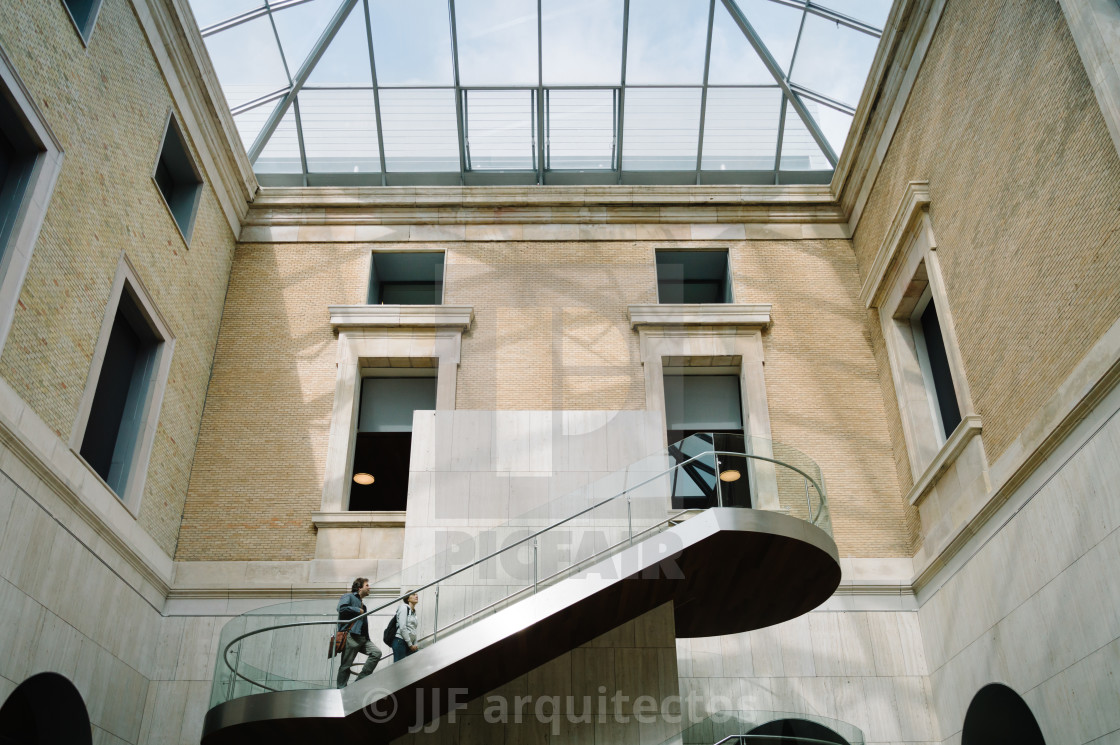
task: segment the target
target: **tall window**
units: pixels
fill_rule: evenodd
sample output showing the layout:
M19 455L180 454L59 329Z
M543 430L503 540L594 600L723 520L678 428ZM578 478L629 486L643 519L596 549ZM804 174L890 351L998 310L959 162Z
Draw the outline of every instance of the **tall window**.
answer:
M186 145L185 140L174 115L169 115L160 152L153 174L153 178L171 214L185 240L189 245L202 191L202 180Z
M743 424L739 374L684 374L691 370L705 370L705 368L685 368L666 371L664 378L667 436L670 454L681 467L675 471L672 480L672 507L678 509L704 508L718 505L750 507L750 498L748 472L744 458L726 455L704 455L718 452L743 452Z
M659 302L670 304L733 303L732 287L727 250L717 251L698 250L692 251L660 251L656 251L656 262Z
M350 510L402 511L406 509L412 437L413 413L417 410L434 410L436 406L436 378L433 374L419 377L367 377L362 380L358 427L355 448L349 506Z
M143 290L127 261L122 258L80 407L71 445L128 507L136 512L142 494L157 421L168 374L174 340Z
M372 305L437 305L442 303L444 263L444 254L440 252L376 252L372 255L368 301Z
M921 367L934 418L943 437L948 438L960 423L961 419L948 358L935 304L927 287L912 316L911 323L916 353Z

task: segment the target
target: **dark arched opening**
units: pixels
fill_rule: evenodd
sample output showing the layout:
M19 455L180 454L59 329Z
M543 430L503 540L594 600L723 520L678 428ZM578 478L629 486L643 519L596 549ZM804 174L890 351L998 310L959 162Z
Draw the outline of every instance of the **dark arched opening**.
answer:
M965 717L962 735L962 745L1045 745L1041 731L1031 711L1023 699L1014 691L1005 685L993 683L985 686L978 691L970 704Z
M0 745L91 745L92 739L91 728L87 710L81 695L71 682L61 674L46 672L31 676L15 689L0 708Z
M790 718L769 722L753 729L747 733L746 743L758 743L762 745L804 745L808 743L827 743L837 745L850 745L843 737L825 726L808 720Z

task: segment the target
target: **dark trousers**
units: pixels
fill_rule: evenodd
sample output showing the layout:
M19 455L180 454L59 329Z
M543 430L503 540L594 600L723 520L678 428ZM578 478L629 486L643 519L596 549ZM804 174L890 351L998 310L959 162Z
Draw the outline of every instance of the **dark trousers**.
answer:
M400 661L400 660L413 653L413 651L409 649L409 645L403 640L398 637L393 639L392 647L394 658L394 662Z

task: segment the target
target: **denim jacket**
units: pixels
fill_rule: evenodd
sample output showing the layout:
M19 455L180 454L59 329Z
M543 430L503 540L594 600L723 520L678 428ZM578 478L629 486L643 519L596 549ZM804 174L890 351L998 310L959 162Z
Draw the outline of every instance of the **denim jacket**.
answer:
M351 592L342 596L337 607L340 621L346 621L367 612L358 594ZM367 618L363 618L353 624L350 630L351 635L368 638L368 631ZM340 623L337 630L343 630L346 626Z

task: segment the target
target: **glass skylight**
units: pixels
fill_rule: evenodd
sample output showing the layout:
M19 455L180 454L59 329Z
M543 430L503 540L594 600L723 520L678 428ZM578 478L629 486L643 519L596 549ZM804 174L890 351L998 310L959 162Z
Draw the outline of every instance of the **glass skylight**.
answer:
M844 145L891 4L888 0L387 0L189 0L248 155L263 185L529 184L572 183L827 183Z

